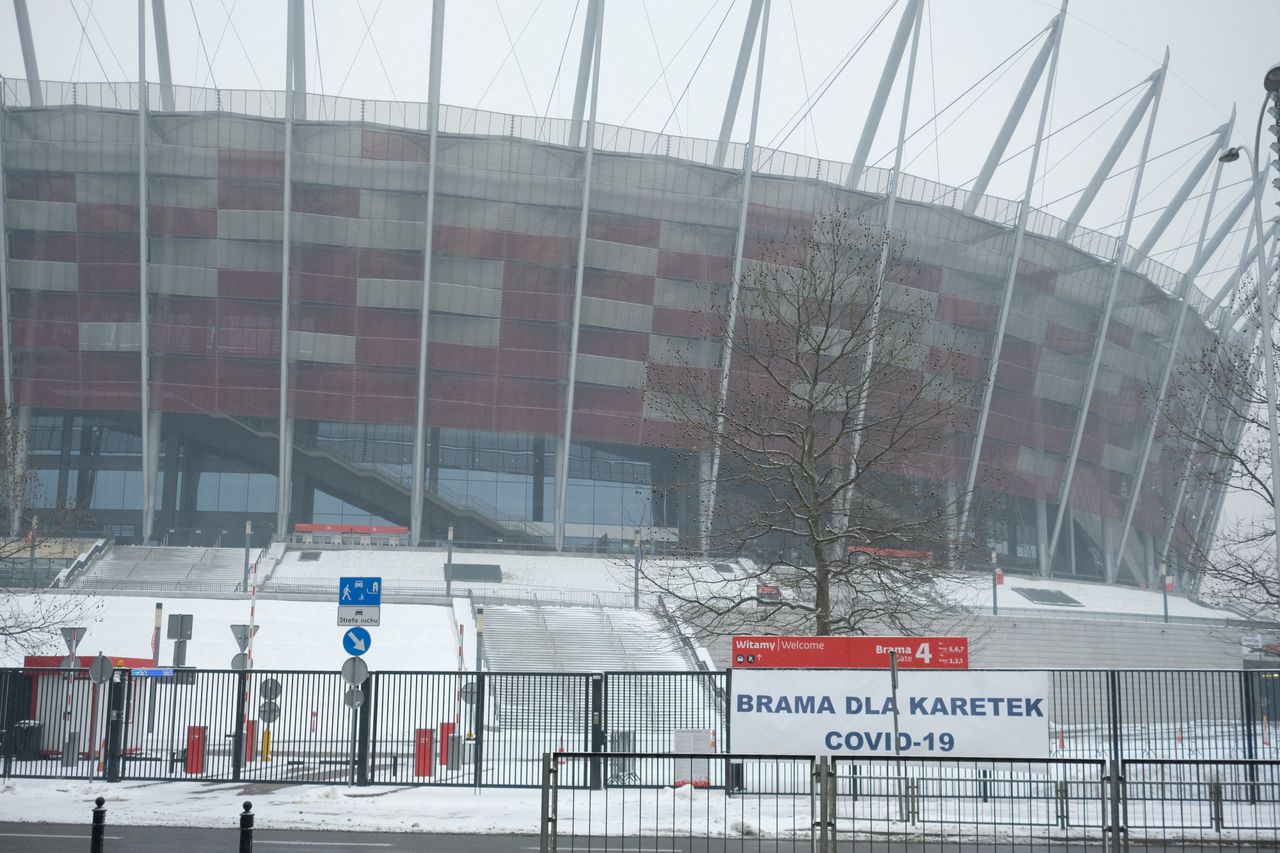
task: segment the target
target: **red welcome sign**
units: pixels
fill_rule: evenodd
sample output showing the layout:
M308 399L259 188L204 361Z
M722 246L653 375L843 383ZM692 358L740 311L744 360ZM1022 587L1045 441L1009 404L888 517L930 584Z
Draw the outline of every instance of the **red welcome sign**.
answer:
M902 669L969 669L969 642L965 637L899 637L835 636L813 637L781 636L734 636L732 640L732 667L737 668L768 668L886 669L890 667L890 652L896 653L898 667Z

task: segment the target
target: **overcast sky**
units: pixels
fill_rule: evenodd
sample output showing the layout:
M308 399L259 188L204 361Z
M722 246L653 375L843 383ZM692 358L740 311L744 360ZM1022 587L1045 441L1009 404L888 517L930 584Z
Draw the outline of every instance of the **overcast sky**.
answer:
M1280 59L1280 1L1255 0L1071 0L1050 130L1034 202L1065 217L1141 90L1097 108L1138 84L1158 66L1166 45L1171 51L1170 75L1159 111L1152 154L1168 152L1207 134L1239 103L1236 141L1252 143L1265 70ZM1059 9L1054 0L927 0L909 127L922 129L906 146L907 171L958 186L974 178L1038 45L1038 41L970 92L975 83L1040 32ZM850 159L905 0L772 0L759 142L833 160ZM606 0L599 115L603 122L715 138L749 2L745 0ZM521 114L564 116L570 113L586 0L450 0L447 11L442 100L446 103ZM306 0L308 90L349 98L426 100L430 3L425 0ZM283 88L285 0L170 0L167 7L175 83L225 88ZM41 75L48 80L133 80L136 76L137 4L123 0L28 0ZM1202 140L1153 161L1148 168L1132 242L1139 242L1208 140ZM1190 259L1204 199L1192 200L1158 246L1157 258L1182 268ZM1084 224L1118 234L1133 172L1111 179ZM12 7L0 9L0 74L24 75ZM871 155L889 165L900 112L905 61ZM1002 165L989 191L1011 198L1021 197L1028 160L1025 156ZM1218 210L1224 210L1243 192L1248 167L1239 162L1226 168ZM1011 153L1031 143L1039 101L1036 97L1010 148ZM1209 269L1235 266L1244 230L1236 232ZM1136 163L1141 132L1120 159L1120 170ZM749 86L734 138L746 139ZM1212 292L1225 271L1202 278L1201 287ZM154 45L149 47L149 78L156 79ZM866 37L831 85L831 74ZM931 124L930 119L959 96L960 101ZM803 110L825 88L806 117Z

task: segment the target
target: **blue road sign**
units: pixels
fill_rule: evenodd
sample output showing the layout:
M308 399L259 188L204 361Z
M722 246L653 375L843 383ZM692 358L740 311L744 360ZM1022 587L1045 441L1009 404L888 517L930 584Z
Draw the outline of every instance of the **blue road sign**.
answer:
M371 636L369 631L362 627L347 628L342 637L343 648L349 656L360 656L366 653L371 645Z
M339 606L353 606L357 605L372 606L380 606L382 586L382 579L378 577L340 577L338 600Z

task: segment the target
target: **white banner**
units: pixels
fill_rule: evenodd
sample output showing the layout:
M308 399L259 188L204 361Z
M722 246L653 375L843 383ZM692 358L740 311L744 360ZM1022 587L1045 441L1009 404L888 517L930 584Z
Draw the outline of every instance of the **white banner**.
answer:
M735 670L732 675L731 748L734 753L777 755L894 755L894 703L890 672L858 670ZM896 702L899 755L1007 758L1045 758L1050 746L1048 723L1048 674L1044 672L951 671L900 671Z

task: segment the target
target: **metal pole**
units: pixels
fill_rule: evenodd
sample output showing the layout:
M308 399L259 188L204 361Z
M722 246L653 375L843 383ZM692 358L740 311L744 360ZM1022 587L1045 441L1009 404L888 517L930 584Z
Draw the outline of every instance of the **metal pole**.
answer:
M1063 0L1062 10L1057 18L1052 45L1048 76L1044 89L1036 134L1022 200L1014 234L1014 241L980 407L973 449L966 478L965 492L961 495L962 507L957 533L962 538L965 534L983 446L998 367L1012 303L1012 297L1024 243L1035 181L1056 74L1067 1Z
M890 659L891 693L893 719L894 755L900 755L899 734L898 688L899 686L897 656L897 652L891 650L889 654Z
M447 550L445 571L446 591L446 597L452 597L452 565L453 545L454 529L453 525L449 525L447 535Z
M250 561L250 546L252 530L252 524L251 520L246 520L245 525L244 554L244 568L242 586L242 591L248 591L249 583Z
M29 15L26 0L14 0L14 7L21 51L28 85L30 105L35 108L43 108L44 102L37 60L34 47Z
M589 0L585 19L571 121L571 137L566 143L575 147L581 143L582 123L587 101L588 87L591 81L590 70L594 51L597 50L595 37L603 0Z
M1069 240L1076 228L1126 147L1148 107L1156 97L1158 90L1162 87L1164 78L1163 67L1148 78L1151 84L1136 105L1091 179L1083 191L1074 208L1061 229L1059 235L1060 239Z
M290 262L292 187L292 149L294 100L293 67L295 60L293 31L297 25L294 4L290 2L286 43L286 67L284 164L282 218L281 326L280 331L280 383L277 502L277 535L282 539L288 535L291 493L292 437L289 427L288 387L290 340Z
M637 530L635 535L634 544L634 571L633 594L633 609L639 609L640 603L640 579L642 555L639 531Z
M171 113L175 111L175 101L171 70L165 0L152 0L152 12L154 25L162 110Z
M1051 54L1055 55L1065 17L1066 0L1064 0L1062 12L1051 21L1045 31L1053 31L1046 40L1028 71L1021 88L1017 94L984 164L972 187L964 208L966 214L973 215L981 198L985 193L1011 138L1042 75ZM1031 174L1035 173L1034 159ZM1054 78L1050 70L1050 82ZM1037 136L1037 146L1041 139ZM1051 82L1046 91L1052 88Z
M1258 282L1262 332L1261 343L1263 348L1265 395L1268 417L1274 545L1276 558L1273 571L1280 572L1280 437L1278 433L1277 418L1274 323L1269 284L1269 273L1266 259L1264 229L1261 205L1261 198L1264 188L1258 163L1262 129L1268 107L1273 100L1280 107L1280 93L1273 96L1269 91L1264 100L1258 119L1254 146L1250 153L1255 189L1253 197L1255 240L1259 250L1257 254Z
M1052 565L1070 492L1081 443L1106 341L1107 333L1121 276L1124 270L1129 238L1146 165L1167 71L1169 52L1166 48L1162 66L1157 76L1148 124L1141 150L1139 161L1128 203L1124 226L1117 244L1117 253L1113 263L1112 274L1078 418L1073 432L1070 452L1059 496L1059 505L1050 542L1049 563ZM1107 582L1115 580L1109 576Z
M289 78L290 85L294 92L291 115L296 120L305 120L307 115L306 92L306 47L305 6L304 0L290 0L290 14L294 21L294 25L289 31L293 44L293 59Z
M563 550L565 534L565 509L572 439L572 425L583 286L595 134L597 112L603 26L603 0L601 0L595 18L594 46L590 92L590 105L584 159L584 177L580 217L568 370L563 431L562 451L557 458L556 506L554 543L556 550Z
M992 611L993 615L998 615L998 597L999 571L997 563L997 552L993 549L991 552L991 571L992 593Z
M1160 580L1162 593L1163 613L1163 622L1169 623L1169 607L1168 596L1169 578L1166 564L1162 562L1160 565Z
M764 0L752 0L748 13L721 126L714 161L717 166L723 166L726 158L748 65L759 27L759 22Z
M913 27L917 27L921 9L922 0L909 0L899 24L874 95L871 108L852 160L846 184L849 189L857 189L860 177L866 166L867 160L905 48L908 37Z
M719 384L715 427L706 501L700 520L700 552L706 556L710 550L710 537L714 521L722 440L735 332L746 229L750 199L754 154L766 51L771 0L766 0L763 10L751 116L743 166L743 189L739 209L734 259L732 270Z
M1138 465L1135 481L1132 487L1122 526L1122 530L1114 559L1116 566L1120 566L1143 484L1162 408L1167 395L1173 369L1177 358L1182 333L1189 310L1188 299L1192 284L1192 276L1184 275L1178 296L1179 306L1168 357L1163 370L1153 411L1149 422ZM1203 250L1224 164L1219 162L1215 172L1197 244L1196 255L1200 254Z
M428 181L424 233L424 249L416 411L412 473L410 529L412 543L418 546L423 540L422 520L425 486L424 479L426 446L425 435L425 403L428 369L429 325L434 226L434 208L439 116L439 105L443 44L444 0L434 0L432 8L428 109L429 131L429 150Z
M148 90L146 72L146 17L145 0L138 0L138 104L137 108L138 128L139 243L140 331L140 420L142 491L142 540L144 544L151 540L154 515L154 478L149 476L152 443L159 437L151 435L150 400L149 295L148 278L149 256L148 240L149 220L147 185L147 108Z
M880 319L897 195L901 171L923 12L923 4L917 4L915 8L917 13L911 33L912 37L894 162L890 175L886 205L885 222L875 276L872 304L870 311L869 333L860 374L860 383L850 439L850 455L847 480L842 502L843 527L847 535L854 491L853 484L857 476L857 460L861 448L868 398L868 387L876 353Z
M243 810L239 817L239 853L252 853L255 817L252 811L252 805L251 801L244 801Z
M9 255L4 197L5 193L0 190L0 350L3 354L3 389L6 414L10 416L16 411L16 401L14 397L12 365L13 361L10 328L10 306L8 284L8 261ZM5 87L0 84L0 188L7 187L4 152L4 134L6 122L6 110L4 101Z

